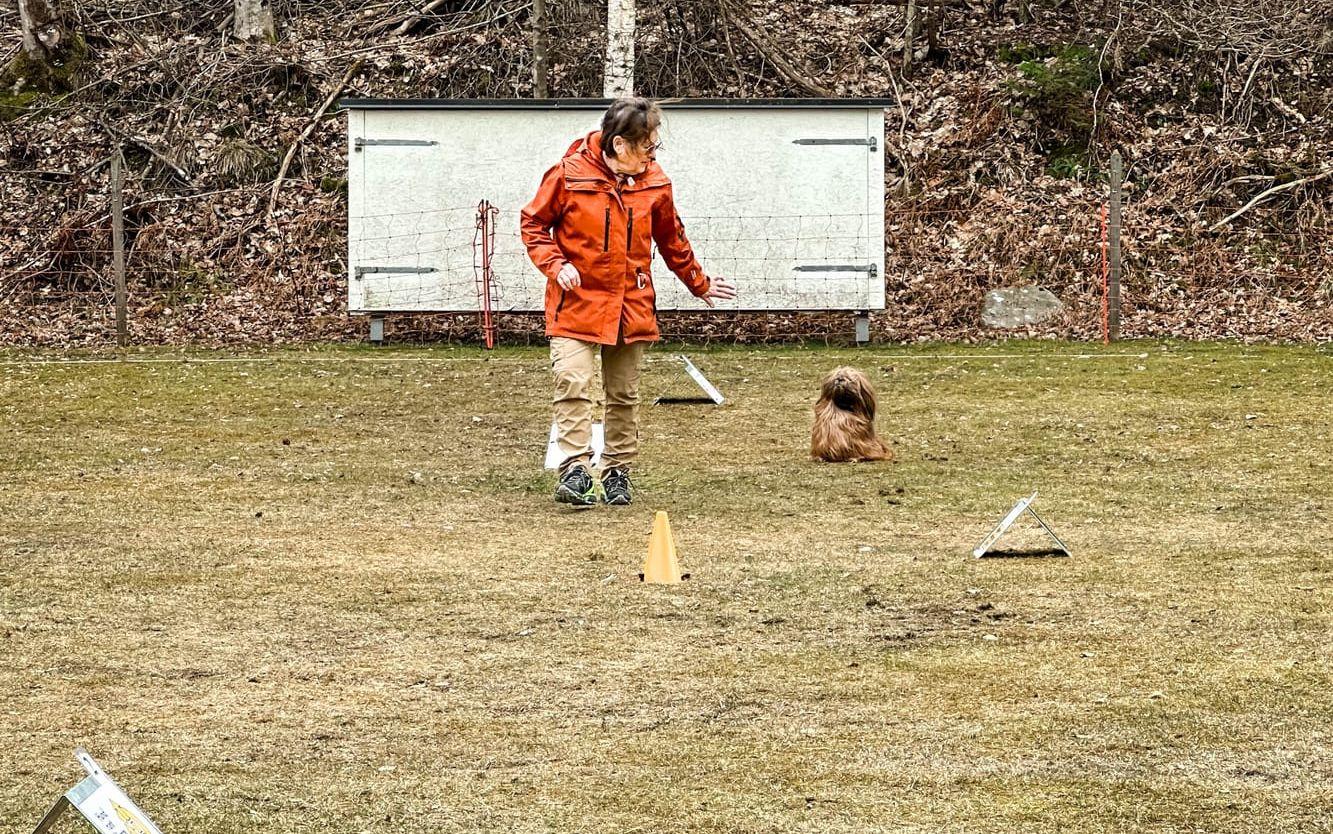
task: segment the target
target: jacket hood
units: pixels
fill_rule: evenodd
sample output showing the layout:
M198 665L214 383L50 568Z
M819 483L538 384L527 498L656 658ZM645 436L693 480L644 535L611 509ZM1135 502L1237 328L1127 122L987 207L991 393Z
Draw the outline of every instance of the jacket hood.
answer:
M601 130L596 130L574 141L567 149L562 160L567 176L584 177L598 176L613 184L616 182L616 176L605 163L601 144ZM669 180L657 162L652 160L643 173L634 177L634 185L629 188L642 188L668 184Z

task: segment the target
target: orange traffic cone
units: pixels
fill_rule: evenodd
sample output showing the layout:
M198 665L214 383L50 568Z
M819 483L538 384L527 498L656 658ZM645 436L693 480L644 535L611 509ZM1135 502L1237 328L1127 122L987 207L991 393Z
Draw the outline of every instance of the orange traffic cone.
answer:
M656 584L676 584L687 578L688 574L682 575L678 561L674 542L666 511L656 511L655 518L647 555L641 577L644 582Z

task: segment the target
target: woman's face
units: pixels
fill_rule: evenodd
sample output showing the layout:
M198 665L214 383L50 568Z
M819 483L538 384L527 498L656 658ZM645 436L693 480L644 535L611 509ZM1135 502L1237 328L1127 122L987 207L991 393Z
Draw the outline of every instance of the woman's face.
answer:
M613 141L613 145L616 151L616 156L610 159L613 169L616 173L631 176L636 176L643 173L651 162L655 160L655 154L660 145L658 131L653 131L647 142L640 144L631 143L622 136L617 136Z

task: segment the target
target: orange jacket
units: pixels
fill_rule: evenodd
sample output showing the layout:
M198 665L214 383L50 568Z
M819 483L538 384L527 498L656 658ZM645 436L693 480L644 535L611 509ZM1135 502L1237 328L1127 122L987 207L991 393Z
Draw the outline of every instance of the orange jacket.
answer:
M643 174L621 184L603 161L599 130L571 144L562 160L545 173L535 198L521 211L521 232L531 260L548 279L545 296L546 334L610 345L659 339L651 265L654 240L666 264L697 297L706 293L711 283L694 255L673 202L671 182L656 162L651 162ZM555 279L565 262L575 265L581 276L581 286L562 291Z

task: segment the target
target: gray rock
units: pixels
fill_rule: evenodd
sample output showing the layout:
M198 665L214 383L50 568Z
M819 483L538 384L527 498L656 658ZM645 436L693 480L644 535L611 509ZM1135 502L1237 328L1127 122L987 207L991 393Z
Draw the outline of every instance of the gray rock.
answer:
M1065 306L1053 293L1036 286L1023 286L1001 288L987 293L982 314L982 323L987 327L1001 329L1015 329L1043 322L1062 312Z

